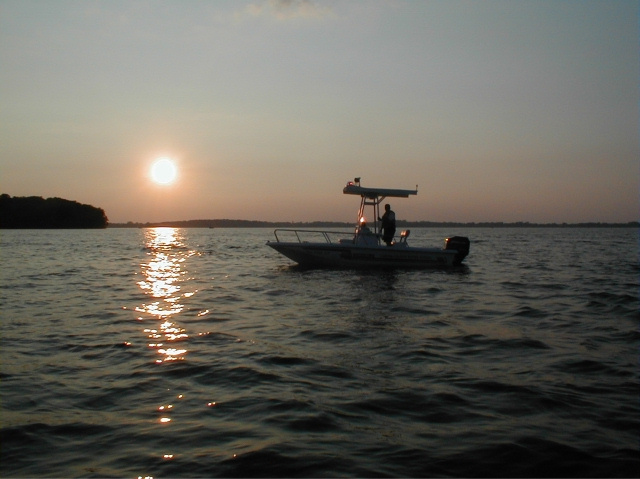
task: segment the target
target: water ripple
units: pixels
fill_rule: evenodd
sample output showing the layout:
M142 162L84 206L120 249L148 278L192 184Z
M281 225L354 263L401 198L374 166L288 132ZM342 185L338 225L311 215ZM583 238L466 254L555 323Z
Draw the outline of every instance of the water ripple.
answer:
M56 477L315 477L319 476L636 477L640 470L637 439L640 428L637 370L640 319L638 266L624 252L637 248L637 231L622 229L477 229L449 232L473 238L466 269L455 272L407 271L363 272L308 270L293 267L263 245L271 231L258 229L55 231L9 231L0 238L3 254L2 290L3 320L1 379L2 416L0 473L5 477L45 476ZM415 229L413 242L441 242L440 229Z

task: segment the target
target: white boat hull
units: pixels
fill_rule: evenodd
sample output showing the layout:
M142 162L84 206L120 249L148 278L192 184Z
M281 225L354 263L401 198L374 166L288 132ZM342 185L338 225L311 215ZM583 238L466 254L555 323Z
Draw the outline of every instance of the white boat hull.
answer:
M439 268L449 268L459 265L462 259L457 251L448 249L393 246L363 246L352 244L283 242L266 242L270 247L302 266L309 267L356 268L369 268L373 267L388 268L407 268L416 269Z
M359 178L355 178L353 182L349 181L343 190L344 194L361 196L357 225L353 234L340 232L286 229L276 229L274 233L276 240L267 242L268 246L302 266L309 267L353 268L449 268L459 266L469 253L470 242L468 238L455 236L446 239L444 248L411 247L407 244L410 230L402 231L398 243L384 236L391 229L392 238L395 231L395 216L385 216L393 212L385 205L389 211L380 217L380 204L386 197L405 198L417 194L417 185L415 190L361 187ZM368 206L372 208L373 229L367 225L364 209ZM309 240L310 237L323 239L325 241ZM341 238L334 242L335 237ZM286 237L286 241L280 240Z

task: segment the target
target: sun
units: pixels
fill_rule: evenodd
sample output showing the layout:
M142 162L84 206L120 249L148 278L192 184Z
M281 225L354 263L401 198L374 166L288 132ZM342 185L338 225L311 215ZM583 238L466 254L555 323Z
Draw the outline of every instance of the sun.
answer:
M162 158L158 158L153 164L151 168L151 177L154 182L160 185L167 185L173 183L177 176L177 168L174 161L169 158L164 157Z

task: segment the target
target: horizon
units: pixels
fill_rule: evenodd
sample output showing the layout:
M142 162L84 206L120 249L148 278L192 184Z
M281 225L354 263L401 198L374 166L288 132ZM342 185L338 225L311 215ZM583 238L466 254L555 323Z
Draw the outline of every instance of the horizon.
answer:
M171 226L172 224L189 223L206 223L225 222L248 223L285 224L308 224L321 223L332 224L353 225L357 224L357 221L316 220L301 220L297 221L281 220L247 219L243 218L198 218L194 219L167 220L151 221L108 221L106 226L114 226L118 227L130 225L140 226ZM640 220L633 220L622 222L594 221L566 222L567 221L555 222L532 222L523 220L509 221L494 220L490 221L482 221L484 220L463 222L454 220L448 221L439 221L423 219L410 220L399 218L397 220L398 224L432 223L434 226L439 224L446 225L453 224L473 226L474 225L514 225L519 226L523 225L540 226L569 226L592 225L633 226L640 225ZM52 199L56 198L76 202L72 199L56 197L45 198L46 199ZM90 206L104 210L98 206L79 203L82 205ZM7 194L0 192L0 197ZM41 197L37 195L31 195L31 197ZM108 217L108 211L104 213Z
M107 227L122 227L135 226L152 227L205 228L217 223L259 223L267 226L278 225L312 225L319 224L348 226L357 224L353 222L329 221L322 220L300 221L274 221L221 218L206 219L175 220L152 222L108 222ZM410 220L398 219L397 225L421 227L420 224L425 224L424 227L450 226L455 225L472 227L477 226L529 226L534 227L557 226L567 227L578 226L607 226L618 227L622 226L635 227L640 226L640 221L618 222L585 222L569 223L565 222L559 223L534 223L526 221L505 222L499 221L460 222L454 221ZM242 226L227 226L231 227L244 227Z
M131 224L134 225L158 225L162 226L166 225L182 223L211 222L238 222L279 224L329 223L349 225L352 224L357 224L357 220L352 221L322 220L315 219L294 221L290 220L273 220L257 219L235 218L192 218L190 219L181 219L149 221L142 220L138 221L108 221L109 226L113 225L124 226ZM579 225L612 225L616 226L625 225L635 225L640 224L640 220L634 220L614 222L608 221L589 221L569 222L565 221L553 222L533 222L525 220L518 220L510 221L496 220L486 221L482 220L468 221L462 221L450 220L440 221L428 219L419 219L411 220L399 218L397 220L399 224L408 223L459 224L464 225L483 224L500 225L498 224L513 225L529 225L536 226L557 225L561 226L566 225L570 226ZM51 197L43 199L49 199L58 198L75 202L75 200L68 198ZM98 205L85 205L103 209ZM32 197L42 197L38 195L29 195ZM7 194L0 192L0 196ZM105 214L108 218L108 213L106 210Z
M353 222L358 204L341 193L346 182L361 175L363 187L418 188L417 198L390 202L398 217L410 222L495 223L628 223L638 221L640 206L638 115L638 4L637 0L565 2L550 0L441 0L423 1L252 0L187 3L170 0L151 2L115 0L39 2L34 0L4 0L0 20L0 92L4 99L0 115L0 190L11 196L59 197L102 208L113 224L194 221L185 218L256 218L269 222Z

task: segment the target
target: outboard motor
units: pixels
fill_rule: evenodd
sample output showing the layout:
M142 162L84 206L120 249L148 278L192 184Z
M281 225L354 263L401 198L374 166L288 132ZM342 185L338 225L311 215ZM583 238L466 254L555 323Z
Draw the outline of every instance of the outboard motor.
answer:
M455 265L460 265L461 263L468 254L470 249L470 241L467 237L455 236L454 237L446 238L445 243L445 250L454 250L458 253L455 257L454 262Z

